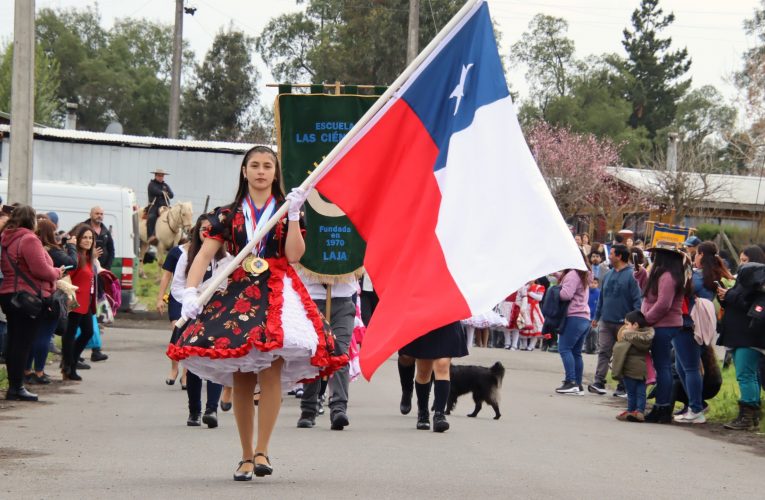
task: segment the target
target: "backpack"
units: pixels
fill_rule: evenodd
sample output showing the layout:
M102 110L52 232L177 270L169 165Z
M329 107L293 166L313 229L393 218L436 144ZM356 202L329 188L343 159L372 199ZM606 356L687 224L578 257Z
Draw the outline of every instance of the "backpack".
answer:
M564 326L570 301L563 301L560 299L561 285L555 285L548 289L541 306L541 311L544 318L543 333L559 333Z

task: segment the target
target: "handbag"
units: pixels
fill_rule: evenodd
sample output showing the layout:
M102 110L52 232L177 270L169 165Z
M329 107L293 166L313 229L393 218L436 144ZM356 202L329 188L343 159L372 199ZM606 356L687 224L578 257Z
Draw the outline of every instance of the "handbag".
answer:
M7 247L2 253L14 269L15 275L14 290L18 290L18 280L20 276L31 288L37 292L37 295L24 291L18 291L14 292L10 300L10 304L18 311L32 319L36 319L42 314L44 305L41 290L32 280L23 273L15 262L11 259ZM17 250L20 243L20 239L17 245Z

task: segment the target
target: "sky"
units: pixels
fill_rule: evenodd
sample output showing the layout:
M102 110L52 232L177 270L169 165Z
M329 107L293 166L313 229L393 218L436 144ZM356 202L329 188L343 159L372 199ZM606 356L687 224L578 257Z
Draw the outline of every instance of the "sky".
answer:
M737 97L736 89L730 83L731 74L741 67L741 56L745 50L756 45L756 39L745 35L742 24L762 2L757 0L660 0L660 5L666 13L673 11L677 20L666 32L672 37L674 48L687 47L693 62L690 72L694 88L709 84L716 86L730 101ZM577 57L613 52L623 55L622 30L629 25L631 13L639 4L639 0L489 0L490 12L502 31L503 41L500 50L503 56L508 56L510 45L519 39L534 15L540 13L565 18L569 24L568 36L575 42ZM259 35L269 20L281 14L299 10L303 7L292 0L186 0L187 6L197 7L196 15L184 17L184 39L190 43L198 60L202 60L217 31L231 24L253 36ZM174 0L99 0L98 5L105 28L111 26L115 19L126 17L146 18L167 23L174 23ZM0 0L0 40L7 42L13 39L13 0ZM95 4L88 0L36 0L36 9L49 7L56 8L81 7ZM523 68L510 68L509 79L514 90L519 91L522 99L527 92ZM272 98L276 92L265 88L265 83L275 83L263 61L257 61L261 74L262 95L266 99ZM421 9L428 9L429 0L420 0ZM372 84L380 82L347 82L361 84ZM369 0L347 0L352 3Z

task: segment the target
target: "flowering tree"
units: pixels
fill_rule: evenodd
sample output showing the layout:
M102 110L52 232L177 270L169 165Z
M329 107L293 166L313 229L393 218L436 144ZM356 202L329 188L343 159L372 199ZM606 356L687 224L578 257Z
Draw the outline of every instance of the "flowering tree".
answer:
M563 215L567 217L581 213L602 188L607 177L605 167L613 164L618 161L618 151L609 140L599 140L591 134L577 134L564 127L554 127L544 122L539 122L533 126L527 135L529 145L544 178Z

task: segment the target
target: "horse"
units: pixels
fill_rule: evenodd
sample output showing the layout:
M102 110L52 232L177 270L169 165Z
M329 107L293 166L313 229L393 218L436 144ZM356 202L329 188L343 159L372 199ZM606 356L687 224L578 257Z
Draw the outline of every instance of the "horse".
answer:
M160 265L164 262L165 255L170 249L178 244L183 234L188 232L193 225L193 212L191 202L181 202L168 207L161 207L155 228L155 234L158 240L156 245L157 251L157 260ZM140 242L140 262L142 266L145 255L149 247L147 232L147 220L143 218L144 209L143 208L139 225Z

